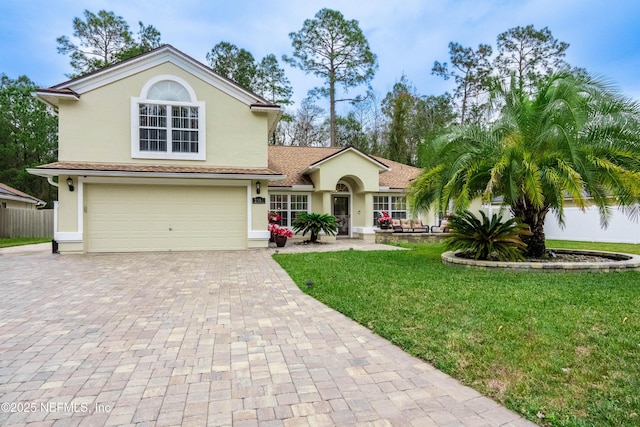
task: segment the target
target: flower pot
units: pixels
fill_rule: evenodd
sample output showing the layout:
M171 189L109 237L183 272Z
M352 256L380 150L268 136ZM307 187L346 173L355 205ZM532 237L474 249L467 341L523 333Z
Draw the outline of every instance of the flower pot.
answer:
M390 224L386 223L382 224L380 224L380 228L384 230L386 230L390 228Z
M277 247L283 247L285 246L287 241L287 237L283 236L276 235L275 238L275 242Z

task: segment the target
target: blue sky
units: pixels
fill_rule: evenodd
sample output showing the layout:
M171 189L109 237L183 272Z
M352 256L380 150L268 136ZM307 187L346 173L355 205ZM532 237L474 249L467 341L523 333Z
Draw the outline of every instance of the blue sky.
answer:
M557 38L570 44L566 59L570 63L611 79L626 96L640 100L640 3L636 0L429 0L304 1L264 0L221 1L215 0L84 0L0 0L0 72L13 78L25 74L44 88L62 82L71 71L68 57L58 54L56 38L62 35L72 36L72 18L81 17L85 8L95 13L103 8L123 17L136 32L138 21L155 26L162 33L162 40L205 63L206 52L223 39L249 51L258 60L271 52L278 57L292 52L288 33L300 30L304 20L313 17L320 8L327 7L341 11L347 19L357 19L380 63L372 85L382 98L404 72L420 94L437 95L453 88L453 84L430 74L434 60L448 61L448 42L453 41L476 48L480 42L495 46L496 36L510 28L532 24L538 29L547 26ZM282 64L295 91L294 99L297 105L309 89L320 84L320 80Z

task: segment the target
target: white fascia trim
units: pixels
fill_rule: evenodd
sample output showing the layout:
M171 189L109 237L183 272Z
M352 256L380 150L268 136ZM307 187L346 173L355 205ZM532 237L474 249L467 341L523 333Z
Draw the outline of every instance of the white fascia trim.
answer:
M249 230L248 233L248 240L268 240L270 237L270 232L266 230Z
M405 194L407 190L405 189L389 189L389 187L380 187L379 192L380 193L400 193Z
M255 105L251 105L250 107L251 111L258 112L272 113L276 113L278 114L282 112L282 108L279 106L267 106Z
M6 194L2 194L1 196L0 194L0 199L7 200L9 200L21 202L35 204L37 205L40 202L34 201L36 200L26 198L21 196L10 195Z
M49 106L55 109L59 108L59 102L61 99L75 101L79 101L79 96L72 94L67 94L36 91L32 95L37 99L43 102Z
M300 192L309 194L314 191L314 186L310 185L294 185L290 187L269 186L268 188L269 192L275 193L284 192ZM271 179L269 181L277 181Z
M201 180L170 178L141 178L117 177L87 176L82 179L85 184L120 184L143 185L165 185L188 186L214 186L223 187L227 186L244 187L251 184L249 180Z
M202 173L157 172L136 172L114 171L104 171L65 169L36 169L32 168L26 170L31 174L45 177L62 175L83 176L123 177L158 178L215 179L248 180L246 179L257 180L264 180L277 181L285 179L284 175L241 174Z

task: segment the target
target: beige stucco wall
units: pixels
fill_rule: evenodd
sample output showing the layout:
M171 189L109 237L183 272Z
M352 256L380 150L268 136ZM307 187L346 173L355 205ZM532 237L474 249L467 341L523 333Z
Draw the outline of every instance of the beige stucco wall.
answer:
M313 171L310 176L317 191L333 191L339 180L345 177L351 177L353 182L357 184L356 188L352 187L352 191L357 192L368 191L370 192L379 190L379 170L378 166L362 156L352 151L347 151L324 162L319 166L319 170Z
M66 181L68 176L62 174L59 178L60 184L58 188L58 212L57 217L58 221L57 228L58 232L80 232L83 230L78 230L78 192L80 188L77 177L73 177L74 183L74 192L69 191Z
M252 113L248 106L172 64L165 63L158 66L82 94L79 101L62 101L59 110L59 161L134 163L150 164L167 163L173 164L247 167L267 167L268 124L266 113ZM207 148L205 161L136 159L131 159L131 98L140 96L142 88L151 78L164 74L172 75L182 78L193 88L199 101L205 102Z

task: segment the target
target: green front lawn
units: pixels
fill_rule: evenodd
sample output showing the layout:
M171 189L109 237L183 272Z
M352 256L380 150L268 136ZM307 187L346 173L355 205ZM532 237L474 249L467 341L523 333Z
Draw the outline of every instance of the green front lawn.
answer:
M0 248L8 247L25 245L41 243L51 242L52 238L0 238Z
M437 244L425 244L408 251L353 251L318 253L282 254L273 256L304 291L369 328L373 331L486 395L542 425L640 425L640 272L612 273L526 273L486 271L442 265L439 258L444 246ZM640 253L639 245L607 245L566 242L551 242L553 247L579 247ZM315 285L310 289L305 285L310 279Z

